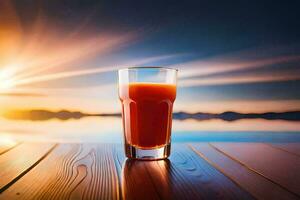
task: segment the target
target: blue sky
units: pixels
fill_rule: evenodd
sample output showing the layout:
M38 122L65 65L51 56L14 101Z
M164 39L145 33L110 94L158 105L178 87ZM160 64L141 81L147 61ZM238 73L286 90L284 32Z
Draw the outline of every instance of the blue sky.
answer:
M257 112L256 107L263 108L265 104L272 105L269 110L288 110L300 108L300 38L299 3L293 0L288 3L273 1L232 1L228 2L212 1L186 1L182 2L166 1L141 1L119 2L87 0L51 0L37 2L32 0L4 1L0 3L0 30L5 30L0 33L0 52L2 52L0 66L0 79L10 87L2 87L2 106L15 107L27 106L36 107L64 108L84 110L93 110L91 107L96 107L100 111L115 111L117 95L116 89L116 69L128 66L167 66L179 68L178 110L206 110L217 105L225 108L211 109L216 112L224 110L244 110L244 105ZM42 93L46 96L43 101L38 97L26 98L8 97L7 93L19 93L18 92ZM90 108L79 101L86 102L93 97ZM55 99L61 99L60 103L55 103Z

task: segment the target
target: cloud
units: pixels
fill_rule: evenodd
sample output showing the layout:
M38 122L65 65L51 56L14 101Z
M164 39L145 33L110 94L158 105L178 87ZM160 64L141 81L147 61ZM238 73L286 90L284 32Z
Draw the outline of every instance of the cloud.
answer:
M187 79L179 80L179 86L182 87L186 87L214 85L221 85L236 84L247 83L268 82L288 81L293 80L300 80L300 74L298 73L292 73L289 71L284 71L276 73L250 74L244 74L236 76L232 75L225 75L222 77L203 78L199 77L200 78Z
M221 85L245 83L268 82L273 82L295 80L300 80L299 68L296 63L300 63L300 55L293 54L286 49L283 49L282 52L276 53L276 55L272 55L272 50L264 50L260 49L259 51L251 50L253 51L243 51L232 53L228 55L222 55L209 58L180 64L181 67L179 73L179 85L183 87L187 87L207 85ZM290 66L295 65L291 68L285 66Z
M87 27L83 28L81 22L74 28L65 29L67 28L54 24L49 21L47 21L40 11L34 21L25 25L19 17L13 4L9 1L0 1L0 81L3 88L12 88L18 85L32 81L38 81L60 77L78 76L78 73L93 73L94 69L89 71L69 72L73 68L79 66L83 63L96 57L99 58L113 51L118 50L133 43L140 37L140 33L133 31L129 31L120 33L91 30ZM85 27L86 21L82 21Z
M184 67L180 73L180 78L186 78L198 76L202 76L221 73L226 72L239 71L247 69L254 69L270 65L279 64L295 61L300 61L300 55L290 55L288 56L281 56L277 57L246 61L239 61L238 58L235 60L220 60L196 61L183 64L182 64Z
M140 66L148 63L153 62L171 59L175 57L177 57L181 55L179 54L174 54L170 55L166 55L150 57L143 58L139 59L135 59L127 61L122 62L120 61L115 61L116 63L114 66L100 67L86 69L78 70L71 70L54 73L47 74L45 75L35 76L28 78L17 80L13 83L17 86L20 85L32 84L32 83L48 81L60 79L73 77L90 75L94 74L98 74L115 71L123 67L134 66Z

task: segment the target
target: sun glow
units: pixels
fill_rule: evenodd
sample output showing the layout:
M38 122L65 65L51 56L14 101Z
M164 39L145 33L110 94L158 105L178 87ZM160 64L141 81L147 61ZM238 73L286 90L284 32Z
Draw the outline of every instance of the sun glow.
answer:
M36 16L32 23L25 28L21 26L23 22L19 17L17 12L12 2L8 1L0 1L0 90L15 88L22 85L27 85L32 83L50 80L72 76L76 76L81 73L86 74L86 69L90 66L84 66L85 69L80 69L82 62L96 57L99 58L107 53L120 48L130 43L137 35L132 32L124 33L120 34L96 31L90 32L86 24L77 26L72 29L67 30L52 23L45 17L41 11L36 13ZM94 68L91 73L89 69L87 74L92 73L103 71L102 66L97 69Z
M0 68L0 90L4 90L13 88L15 86L15 82L14 77L12 70L7 70L3 69L2 71Z
M0 145L3 146L13 146L17 144L17 143L13 138L8 135L0 135Z
M0 80L1 84L0 82L0 89L3 90L10 89L14 87L14 81L10 79L6 79L8 80Z

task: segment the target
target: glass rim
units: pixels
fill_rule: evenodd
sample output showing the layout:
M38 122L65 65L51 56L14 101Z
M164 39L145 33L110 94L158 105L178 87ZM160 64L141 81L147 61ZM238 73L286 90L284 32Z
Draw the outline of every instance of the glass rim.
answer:
M178 72L178 69L176 68L165 67L155 66L142 66L140 67L130 67L118 69L119 73L121 71L129 70L128 71L130 70L141 69L159 69L168 70L172 70Z

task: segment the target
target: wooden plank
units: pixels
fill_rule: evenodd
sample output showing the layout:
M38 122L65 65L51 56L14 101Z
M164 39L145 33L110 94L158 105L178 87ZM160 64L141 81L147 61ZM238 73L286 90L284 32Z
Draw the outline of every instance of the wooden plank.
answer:
M118 173L118 175L120 182L122 181L121 177L122 173L122 169L126 159L127 159L124 152L124 146L119 144L115 145L114 145L112 150L113 152L115 163L116 168Z
M270 145L276 148L278 148L282 150L298 156L300 156L300 143L267 143Z
M0 194L4 190L11 184L16 181L20 178L29 170L33 167L39 162L43 159L43 157L56 145L52 144L25 143L27 144L22 144L0 156L0 164L1 168L0 173Z
M207 199L253 199L253 197L235 184L229 179L199 156L188 147L184 145L177 144L172 146L172 153L169 160L153 161L144 161L126 160L123 165L122 178L122 194L124 199Z
M208 161L212 165L243 188L252 194L255 198L260 199L298 199L298 197L279 186L268 180L262 176L256 173L237 162L233 160L229 157L219 151L207 143L196 143L191 144L192 148L202 157Z
M112 152L112 145L80 144L64 144L58 146L51 154L32 170L21 179L1 194L0 199L82 199L119 199L120 197L119 183Z
M124 151L124 145L116 144L113 147L113 156L115 163L116 171L117 169L117 174L119 182L119 185L120 197L118 198L122 199L124 196L123 190L124 191L122 179L122 174L124 164L126 160L126 157Z
M1 155L11 150L20 144L21 143L9 144L5 143L1 143L1 140L0 142L0 155Z
M280 150L273 148L268 145L260 143L212 143L215 147L224 153L257 173L258 173L296 195L300 196L300 159L296 156Z
M158 162L156 161L150 161L146 163L142 161L130 160L126 160L124 166L122 179L123 197L125 199L146 199L144 200L151 199L170 199L169 195L164 195L160 198L160 191L157 191L156 186L155 184L151 178L151 176L155 177L158 176L154 173L160 169L153 170L149 173L147 170L146 166L151 165L153 166ZM168 187L164 187L164 191L168 193ZM160 183L162 181L160 181L156 183ZM165 162L163 161L158 161L159 162Z

